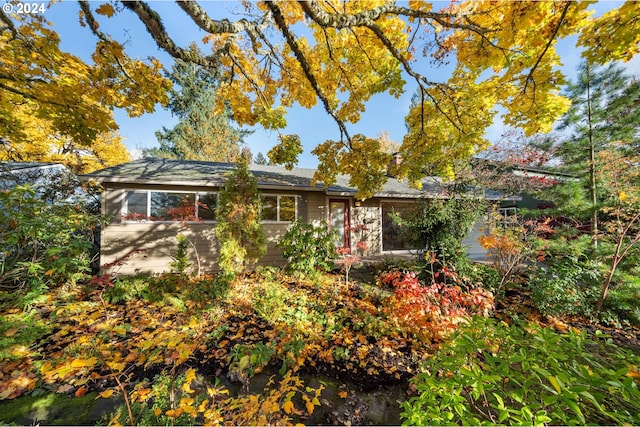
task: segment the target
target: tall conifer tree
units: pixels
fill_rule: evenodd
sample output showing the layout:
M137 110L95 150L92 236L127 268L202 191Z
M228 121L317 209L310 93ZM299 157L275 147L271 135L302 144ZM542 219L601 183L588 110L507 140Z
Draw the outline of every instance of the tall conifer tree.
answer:
M568 85L566 94L572 101L571 107L561 120L560 130L568 130L570 135L559 143L558 152L565 170L575 173L580 179L582 188L586 196L594 244L597 248L598 232L598 214L599 204L606 195L606 183L602 182L598 160L598 152L611 147L613 143L623 142L630 150L638 146L640 131L640 82L626 75L621 67L614 62L605 67L597 67L585 61L579 67L577 80Z
M191 160L235 162L240 158L243 138L249 132L233 126L230 112L226 109L220 113L216 108L216 97L218 85L218 78L215 71L206 69L198 65L177 60L171 71L167 76L178 89L173 89L170 93L171 100L168 107L172 114L179 118L179 122L171 129L164 127L156 134L160 147L145 150L145 155L150 156ZM197 53L197 47L192 45L191 49Z

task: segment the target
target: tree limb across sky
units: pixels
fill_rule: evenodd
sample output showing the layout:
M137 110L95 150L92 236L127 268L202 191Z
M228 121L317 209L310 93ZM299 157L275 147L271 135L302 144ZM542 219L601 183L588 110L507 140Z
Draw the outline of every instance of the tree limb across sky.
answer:
M547 1L498 2L462 1L446 6L415 0L400 3L377 0L358 1L310 0L302 1L243 2L244 12L232 16L218 2L176 2L196 31L200 29L209 48L199 53L178 44L164 26L173 16L161 16L153 2L131 1L108 3L79 2L82 22L97 36L106 58L93 67L108 68L108 73L95 72L87 77L110 80L112 85L96 95L106 107L141 102L134 97L121 96L132 91L127 81L136 79L150 102L165 101L160 90L154 90L140 79L152 80L156 87L164 85L153 64L136 62L127 57L125 48L99 27L99 20L118 19L132 12L143 24L157 46L175 58L217 70L221 80L218 96L220 110L228 106L239 125L260 125L267 129L283 129L286 125L286 109L297 104L308 109L319 102L340 130L341 140L321 142L314 151L320 159L335 156L331 164L321 164L316 180L327 183L338 172L351 174L363 197L370 195L382 184L385 156L373 155L381 147L373 136L352 135L350 126L358 122L370 99L378 93L399 97L409 86L418 90L406 117L407 132L400 150L405 160L398 174L417 182L421 178L425 163L440 164L440 174L451 174L451 160L467 158L490 145L484 135L500 108L506 125L522 128L527 135L548 131L555 120L568 109L568 102L559 92L566 79L559 70L560 59L556 51L557 40L575 34L591 61L628 60L637 53L640 39L640 2L628 2L598 18L591 18L587 2ZM40 24L1 13L3 46L21 41L23 26ZM1 97L18 97L23 88L0 78ZM452 69L448 79L435 79L433 70ZM149 108L145 103L131 108L133 114ZM36 76L24 69L25 81ZM376 179L366 179L369 172L373 171ZM0 66L0 76L4 74L5 63ZM42 100L53 104L54 96Z

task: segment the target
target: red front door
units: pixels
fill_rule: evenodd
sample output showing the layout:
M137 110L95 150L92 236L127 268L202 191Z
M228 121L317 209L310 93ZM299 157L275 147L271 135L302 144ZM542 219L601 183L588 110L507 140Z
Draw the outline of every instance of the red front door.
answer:
M329 202L330 205L329 210L329 222L332 230L335 230L337 234L336 243L336 248L350 248L349 227L350 229L350 205L349 200L337 199L331 199Z

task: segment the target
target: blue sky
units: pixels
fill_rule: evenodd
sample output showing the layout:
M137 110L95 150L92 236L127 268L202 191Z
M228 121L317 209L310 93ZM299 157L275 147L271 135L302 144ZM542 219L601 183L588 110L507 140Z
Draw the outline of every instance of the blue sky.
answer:
M360 122L350 127L350 134L362 133L373 136L386 131L394 141L401 142L405 132L404 117L408 109L415 86L407 78L406 93L398 99L384 95L376 95L370 101ZM292 108L287 116L288 127L281 132L298 134L302 140L304 151L299 160L299 167L317 167L317 160L310 152L314 147L328 139L339 139L339 130L320 105L309 110L299 107ZM123 11L113 19L100 18L101 29L120 42L126 41L126 49L130 56L141 58L152 56L158 58L168 69L173 61L170 56L158 48L137 18L130 11ZM90 31L79 24L77 2L65 0L52 6L44 14L61 37L62 48L89 61L97 39ZM163 126L172 127L178 120L159 105L155 113L147 114L137 118L129 118L124 111L116 111L115 116L126 145L133 153L142 148L157 146L155 132ZM200 41L206 33L197 29L173 2L161 1L150 1L151 6L160 13L165 26L178 45L184 46L193 41ZM564 73L572 76L580 60L580 53L575 47L576 37L560 40L558 50L562 60ZM255 132L245 140L254 155L261 151L264 155L277 141L277 133L255 128ZM239 1L200 1L210 15L216 17L225 12L231 18L242 9ZM490 140L497 141L504 130L498 116L487 133ZM595 6L596 14L618 6L620 2L604 2ZM633 75L640 72L640 58L636 58L625 66ZM431 79L446 80L447 74L441 69L429 74ZM444 6L446 2L436 2L436 8L439 3ZM102 2L92 2L96 7Z

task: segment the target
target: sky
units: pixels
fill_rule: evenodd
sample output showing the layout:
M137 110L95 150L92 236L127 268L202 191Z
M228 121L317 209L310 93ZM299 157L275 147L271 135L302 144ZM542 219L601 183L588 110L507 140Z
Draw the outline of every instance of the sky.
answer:
M405 78L407 82L405 93L398 99L387 95L376 95L368 102L366 111L358 123L349 127L350 135L362 133L372 137L386 131L392 140L401 143L405 132L404 117L408 110L415 87L410 78ZM319 161L310 153L313 148L328 139L338 140L340 136L336 123L329 117L321 106L317 106L309 110L301 107L292 107L287 116L288 126L281 133L299 135L303 144L303 151L297 166L315 168ZM158 48L144 27L131 12L125 10L111 19L99 16L100 29L122 43L126 40L126 49L129 55L136 58L157 57L169 70L173 60L168 54ZM74 1L64 0L51 6L44 14L61 37L61 48L89 61L97 40L89 29L80 27L78 16L78 4ZM130 119L123 110L116 110L115 118L127 148L136 156L141 149L159 145L154 133L164 126L170 128L178 121L170 112L157 105L156 112ZM205 35L204 31L197 29L182 10L171 2L154 0L147 2L159 13L168 32L178 45L185 47L192 41L200 41ZM561 58L563 72L572 78L580 60L580 52L575 46L576 36L559 41L557 49ZM244 139L254 156L259 152L265 154L277 143L278 132L253 127L254 133ZM240 1L205 0L200 2L212 18L224 13L232 20L241 9ZM490 141L498 141L505 129L497 116L486 134ZM606 1L593 6L597 15L606 10L619 6L620 2ZM630 74L640 74L640 55L625 65ZM444 81L447 77L446 70L434 70L430 79ZM449 2L435 2L434 9L447 4ZM94 9L103 2L92 1Z

